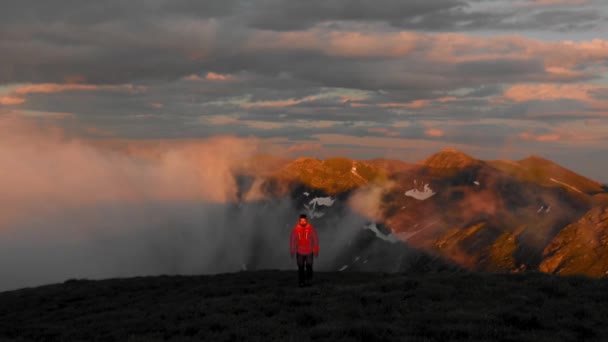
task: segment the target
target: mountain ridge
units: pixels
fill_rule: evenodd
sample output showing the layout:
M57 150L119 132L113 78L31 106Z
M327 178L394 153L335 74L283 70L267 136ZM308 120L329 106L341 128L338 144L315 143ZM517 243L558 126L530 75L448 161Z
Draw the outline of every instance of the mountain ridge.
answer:
M299 158L287 164L268 178L275 182L285 182L283 195L296 188L323 196L342 197L346 202L349 195L359 192L377 193L375 199L366 199L363 214L383 225L394 238L416 249L444 257L468 269L484 271L518 272L524 270L558 272L558 268L545 266L551 263L551 254L546 250L552 246L567 254L585 253L584 245L577 247L567 246L570 240L562 238L571 228L567 228L608 203L608 192L601 188L599 183L571 171L547 159L534 155L515 161L480 160L454 149L446 148L416 163L409 163L397 160L377 159L363 161L337 157L324 159ZM598 271L589 272L592 264L604 264L605 254L597 253L577 263L571 273L598 276L608 270L608 262ZM580 235L590 230L586 228L575 230Z

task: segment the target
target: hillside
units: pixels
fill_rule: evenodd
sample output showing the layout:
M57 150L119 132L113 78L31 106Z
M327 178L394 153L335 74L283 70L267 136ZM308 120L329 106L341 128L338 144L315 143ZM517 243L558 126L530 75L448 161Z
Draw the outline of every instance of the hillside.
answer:
M605 191L601 183L591 180L583 176L569 170L547 159L537 156L531 156L518 161L504 161L498 160L489 162L489 164L498 169L523 181L533 182L548 187L562 187L570 191L589 194L599 193Z
M565 341L600 340L608 334L607 315L608 279L596 280L578 277L560 277L538 274L515 275L456 273L387 274L373 273L318 273L313 288L293 287L296 273L291 271L259 271L209 276L175 276L143 277L97 281L73 280L60 284L0 293L0 339L7 342L30 341L243 341L467 341L474 340L531 341Z
M574 223L569 225L558 234L544 250L544 260L540 267L541 271L566 275L570 274L583 273L597 277L601 277L608 274L608 206L604 207L597 207L585 214L581 219Z
M346 158L336 157L323 160L311 158L299 158L277 170L272 176L277 180L294 184L301 184L313 189L322 190L328 194L334 195L351 190L376 181L380 181L386 178L387 171L370 163Z

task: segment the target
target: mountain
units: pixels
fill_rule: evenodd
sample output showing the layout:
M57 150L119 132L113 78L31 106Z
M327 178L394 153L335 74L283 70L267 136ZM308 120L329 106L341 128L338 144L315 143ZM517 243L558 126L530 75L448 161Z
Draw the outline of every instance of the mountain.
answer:
M605 303L608 279L592 279L580 277L559 277L543 274L479 274L464 272L361 273L357 272L316 272L312 288L295 287L296 271L256 271L200 276L162 276L99 280L72 279L63 283L0 293L0 340L9 342L26 341L121 341L144 342L174 341L488 341L602 341L608 334L608 307Z
M594 181L567 169L547 159L537 156L532 156L515 162L505 161L491 161L490 164L504 172L509 174L523 181L533 182L548 187L562 187L573 192L590 194L601 193L606 191L601 183Z
M384 269L400 269L399 260L409 257L412 250L420 251L432 258L441 258L471 270L498 272L519 272L524 270L599 276L608 271L608 257L602 248L603 235L608 228L601 219L595 219L594 224L580 223L586 216L597 217L607 203L608 194L601 184L569 170L549 160L535 156L516 161L483 161L454 149L444 149L416 163L385 159L361 161L344 158L331 158L327 159L301 158L288 162L265 179L268 196L289 195L298 206L314 216L318 225L331 229L337 208L342 211L352 203L352 196L363 194L375 195L362 201L364 214L371 221L363 227L377 238L409 247L402 251L377 255L365 264L352 261L369 252L369 247L360 251L350 249L348 260L342 267L354 270L374 270L369 265L385 265ZM327 199L331 199L332 205L319 205ZM588 236L595 231L593 241ZM586 247L595 248L593 253Z
M322 190L329 194L335 195L344 192L363 186L375 181L386 179L387 171L371 163L343 158L336 157L323 160L311 158L299 158L284 166L276 171L273 176L274 179L292 184L301 184L313 189Z
M427 167L432 168L439 168L443 169L456 168L462 168L478 164L481 162L474 158L462 152L452 148L447 148L443 150L432 155L419 163Z

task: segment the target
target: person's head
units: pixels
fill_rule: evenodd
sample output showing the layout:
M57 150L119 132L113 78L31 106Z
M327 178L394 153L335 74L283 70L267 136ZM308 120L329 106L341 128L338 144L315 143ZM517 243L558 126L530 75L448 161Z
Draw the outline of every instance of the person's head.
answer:
M308 220L306 215L305 214L301 214L299 217L299 224L302 226L306 226L308 224Z

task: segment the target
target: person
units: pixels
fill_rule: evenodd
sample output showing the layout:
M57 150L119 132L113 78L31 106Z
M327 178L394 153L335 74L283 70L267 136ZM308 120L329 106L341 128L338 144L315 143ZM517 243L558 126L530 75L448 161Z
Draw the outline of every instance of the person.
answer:
M319 241L317 233L313 226L310 225L305 214L301 214L297 225L292 230L290 240L290 250L292 259L296 258L298 270L299 287L312 286L313 266L313 256L316 258L319 254Z

